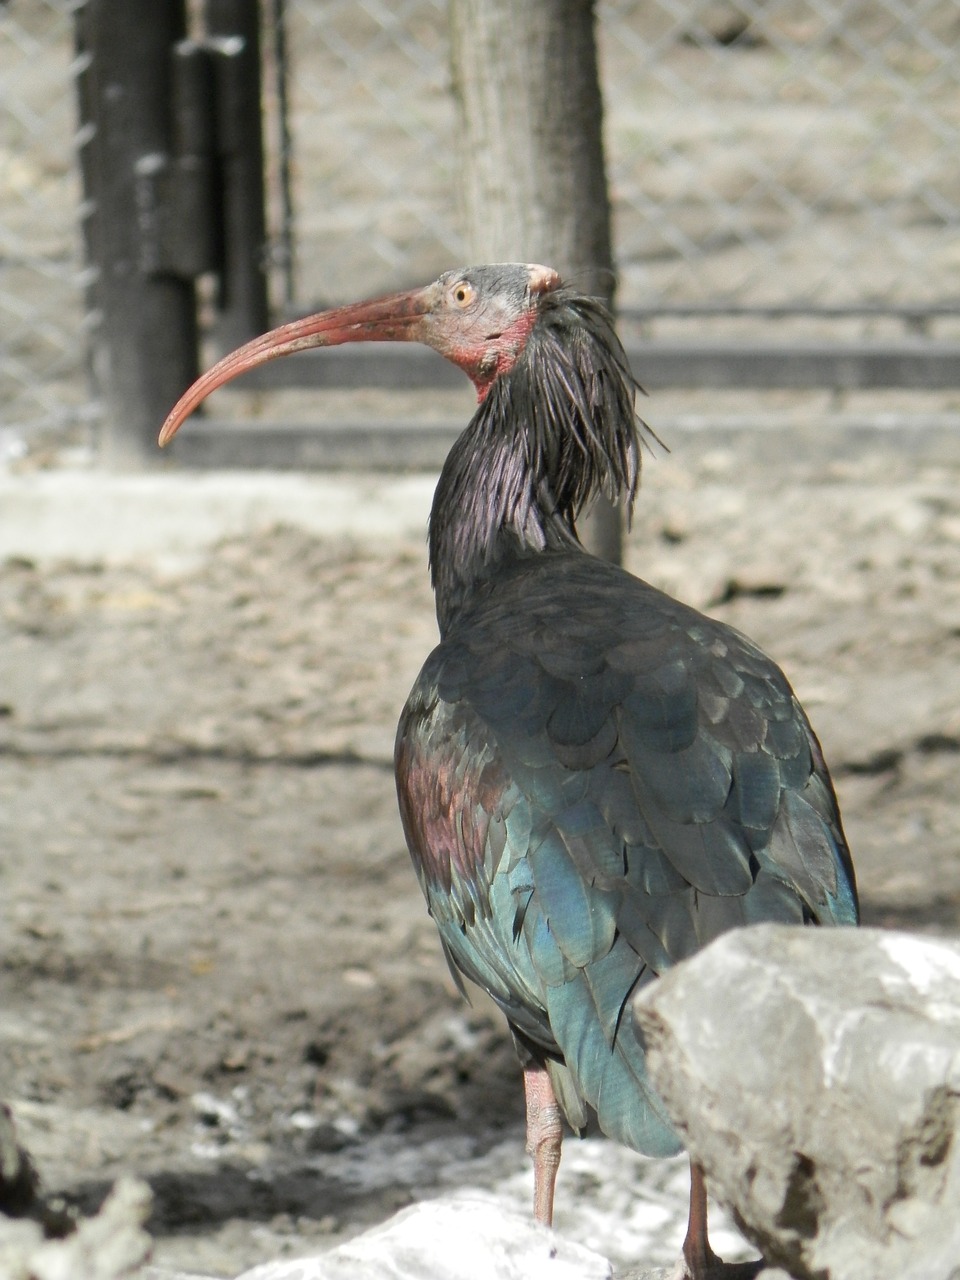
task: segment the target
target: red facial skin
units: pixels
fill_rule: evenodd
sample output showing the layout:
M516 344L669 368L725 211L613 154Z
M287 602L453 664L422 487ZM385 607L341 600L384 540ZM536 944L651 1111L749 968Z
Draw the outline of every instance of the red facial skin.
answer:
M540 265L508 265L502 268L479 268L449 272L424 288L395 294L321 313L286 324L249 342L219 361L187 390L168 415L159 435L160 446L166 445L186 419L211 392L237 376L267 362L306 349L366 341L418 341L433 348L464 370L476 387L479 400L483 400L495 379L510 369L520 355L537 318L539 297L560 287L561 279L554 270ZM483 288L490 274L512 286L497 289Z

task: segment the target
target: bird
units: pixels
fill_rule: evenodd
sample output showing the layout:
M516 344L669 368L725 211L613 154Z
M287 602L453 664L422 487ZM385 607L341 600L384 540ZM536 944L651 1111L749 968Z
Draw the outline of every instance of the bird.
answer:
M395 771L401 820L412 861L454 980L466 995L466 979L486 991L505 1016L521 1059L536 1220L551 1225L564 1122L579 1133L593 1116L602 1133L647 1156L666 1157L682 1150L675 1127L650 1081L631 1001L639 991L727 930L767 920L809 926L855 925L859 919L856 879L834 789L818 739L783 672L748 638L583 549L576 521L600 494L632 511L648 429L636 413L637 383L607 307L539 264L507 263L450 270L428 285L289 322L226 356L184 393L161 429L163 445L210 392L246 369L304 349L364 341L419 341L458 365L475 385L478 407L441 468L429 519L428 543L439 635L402 711L396 736ZM709 1245L705 1171L691 1158L689 1215L677 1272L694 1280L732 1272Z

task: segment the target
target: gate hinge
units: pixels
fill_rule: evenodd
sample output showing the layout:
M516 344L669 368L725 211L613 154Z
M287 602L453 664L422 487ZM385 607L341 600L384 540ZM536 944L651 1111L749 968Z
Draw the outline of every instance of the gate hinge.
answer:
M221 270L223 259L224 222L221 162L226 134L229 139L229 103L223 102L225 86L230 86L229 64L234 63L245 46L240 36L181 41L174 47L172 69L173 153L155 152L141 156L135 163L135 185L140 249L139 266L148 276L171 275L186 279Z

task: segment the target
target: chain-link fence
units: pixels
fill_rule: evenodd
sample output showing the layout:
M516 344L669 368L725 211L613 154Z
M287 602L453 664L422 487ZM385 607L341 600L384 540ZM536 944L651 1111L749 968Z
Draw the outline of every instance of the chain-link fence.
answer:
M597 7L621 303L628 305L816 306L958 306L960 291L960 8L953 0L605 0ZM418 278L459 254L453 105L449 90L444 0L407 0L406 4L289 1L299 292L302 298L351 296L403 275Z
M960 303L960 9L955 0L600 0L598 17L621 306L657 311L854 311L869 318L896 312L955 337ZM272 94L287 75L293 222L285 228L283 200L271 201L272 234L282 250L288 232L295 252L294 304L341 300L424 279L464 257L459 231L454 107L449 79L445 0L271 0L263 9L273 24L281 14L283 41L265 37L266 89ZM75 135L70 3L65 0L9 0L0 6L0 114L2 118L0 229L0 426L70 422L85 413L84 350L77 227L78 187L71 162ZM278 127L270 126L272 190L279 191Z
M955 163L960 135L960 6L951 0L744 0L723 4L702 0L612 1L602 6L602 31L619 262L630 301L763 306L768 305L901 307L960 303L960 167Z
M0 6L0 454L18 444L12 428L62 426L89 413L87 389L82 374L85 350L78 236L79 184L73 163L73 145L76 128L72 80L72 31L70 7L61 0L12 0Z

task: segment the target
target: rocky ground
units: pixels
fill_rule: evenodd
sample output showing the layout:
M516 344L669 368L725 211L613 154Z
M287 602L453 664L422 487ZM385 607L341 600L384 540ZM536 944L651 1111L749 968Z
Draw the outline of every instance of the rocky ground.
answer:
M395 717L436 632L421 539L318 538L292 526L226 539L179 568L147 554L113 565L13 556L0 566L0 1082L46 1183L89 1212L121 1172L141 1173L152 1185L158 1262L222 1274L340 1239L445 1185L509 1185L520 1202L526 1194L519 1075L500 1022L480 999L469 1009L454 994L409 866L395 809L390 758ZM960 685L960 462L912 452L892 433L845 444L827 431L800 444L785 430L753 447L722 445L690 432L649 467L627 556L632 570L748 632L782 663L809 709L835 774L869 923L955 934L960 930ZM626 1160L593 1143L571 1147L561 1177L559 1227L620 1260L666 1262L679 1244L683 1168ZM631 1231L630 1205L646 1196L660 1227Z

